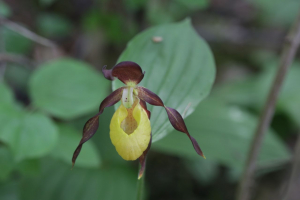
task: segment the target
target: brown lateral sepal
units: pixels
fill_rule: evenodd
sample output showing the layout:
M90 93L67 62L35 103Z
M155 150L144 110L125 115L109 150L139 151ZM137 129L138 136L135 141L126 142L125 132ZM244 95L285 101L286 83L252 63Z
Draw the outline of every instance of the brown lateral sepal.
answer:
M177 130L184 133L188 136L192 143L194 148L197 153L198 154L204 158L206 158L205 157L202 151L197 142L189 133L182 117L179 113L179 112L172 108L166 107L162 101L159 96L154 93L146 88L142 87L137 87L138 93L138 97L142 100L152 105L159 106L161 106L165 108L167 112L169 120L173 127Z
M157 95L151 91L144 87L137 87L138 93L138 97L142 100L152 105L159 106L164 106L164 103L163 102L158 95Z
M182 117L178 111L172 108L164 106L167 112L169 120L173 127L177 130L186 134L190 139L192 143L194 148L197 153L198 154L204 158L206 158L205 157L199 145L195 139L190 135L188 131L184 121Z
M96 132L99 126L99 115L101 115L106 107L109 107L120 101L120 100L122 96L123 87L121 87L113 92L103 100L100 106L99 111L98 113L87 121L84 126L83 131L82 139L80 140L79 144L73 154L72 161L72 162L73 167L79 154L81 150L83 144L91 138Z

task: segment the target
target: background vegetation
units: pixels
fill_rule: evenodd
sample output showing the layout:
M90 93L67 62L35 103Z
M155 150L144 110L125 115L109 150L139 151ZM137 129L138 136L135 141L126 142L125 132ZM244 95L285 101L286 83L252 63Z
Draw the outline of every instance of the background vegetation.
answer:
M0 2L0 185L0 200L123 200L131 200L136 198L138 162L126 162L118 155L109 139L109 124L114 111L113 107L106 109L100 117L100 128L91 141L85 144L75 166L71 172L71 157L81 137L81 130L86 120L96 113L100 103L112 90L120 86L120 82L110 82L103 77L100 70L103 65L113 66L118 62L126 60L136 61L147 72L141 84L159 95L167 106L175 108L186 117L186 123L191 135L195 137L206 156L206 161L197 155L187 137L171 128L163 109L150 107L154 143L148 155L146 174L146 199L165 200L185 199L230 200L234 198L257 122L278 65L279 57L287 31L296 18L300 4L299 0L257 0L253 1L225 0L68 0L34 0L30 1L6 0ZM253 192L254 199L281 199L291 171L291 162L300 125L300 62L296 59L287 76L278 101L274 118L266 136L259 157L256 186ZM300 196L296 193L293 197L297 200ZM159 42L152 37L159 37ZM292 187L299 188L299 184Z

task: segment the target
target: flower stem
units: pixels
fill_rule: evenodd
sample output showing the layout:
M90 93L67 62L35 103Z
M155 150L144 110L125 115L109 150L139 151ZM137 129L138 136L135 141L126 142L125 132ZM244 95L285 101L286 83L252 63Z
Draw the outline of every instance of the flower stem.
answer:
M144 198L144 186L145 182L144 184L145 180L144 182L145 176L145 172L144 174L139 180L138 178L137 189L137 198L135 199L139 200L143 200Z

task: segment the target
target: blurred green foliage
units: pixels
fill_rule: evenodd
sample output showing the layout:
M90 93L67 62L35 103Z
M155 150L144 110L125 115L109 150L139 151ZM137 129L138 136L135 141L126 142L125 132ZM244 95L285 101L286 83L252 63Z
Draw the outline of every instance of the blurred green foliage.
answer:
M66 18L59 15L46 13L43 13L39 15L37 19L37 28L40 34L47 37L63 37L69 35L72 30L72 25L70 21Z
M193 12L194 11L204 9L208 7L209 1L207 0L171 0L165 1L155 0L151 0L153 1L148 1L148 3L146 7L147 11L146 12L147 17L150 23L155 24L160 24L173 22L181 19L189 13Z
M300 1L296 0L284 0L286 1L278 0L271 0L273 1L267 0L255 0L255 6L259 9L261 18L264 23L278 26L283 25L288 26L286 25L291 25L293 21L294 21L298 14L300 5Z
M11 16L11 10L10 8L5 2L1 1L0 2L0 16L9 17Z
M11 30L4 28L3 27L2 32L5 45L5 49L7 52L16 53L25 54L31 50L33 44L32 41L31 41L18 33L15 32Z
M239 179L258 118L260 112L273 79L278 61L276 51L257 51L245 59L257 64L257 70L250 75L238 77L238 81L229 81L216 83L211 96L206 99L211 90L215 77L215 63L212 52L205 41L196 33L189 20L184 18L200 14L202 21L202 14L214 12L212 2L205 0L124 0L119 5L106 0L92 1L73 1L41 0L23 3L25 12L32 16L24 19L22 26L28 27L43 36L54 40L62 45L63 58L39 60L39 54L48 53L37 44L22 35L2 26L0 33L4 41L3 48L5 52L36 59L36 67L25 64L7 63L5 72L0 82L0 200L59 200L90 199L121 200L134 199L136 193L137 163L126 162L120 158L109 139L109 123L114 112L114 108L107 108L100 117L99 129L93 139L85 144L73 170L71 171L71 157L81 137L82 128L87 120L97 112L100 103L110 92L123 84L117 80L112 83L103 78L100 72L89 64L101 62L115 63L121 50L127 45L117 62L128 60L138 62L146 73L141 85L158 94L167 106L175 108L186 117L186 123L190 133L199 143L208 160L201 159L195 152L187 136L174 130L169 123L163 108L148 106L152 114L153 145L150 151L150 156L172 156L181 160L195 179L203 185L209 186L218 178L221 166L226 166L228 182L235 182ZM300 4L298 0L279 1L257 0L250 3L256 10L254 19L259 26L286 27L293 22ZM267 133L259 159L260 174L282 167L291 157L288 143L282 138L287 138L294 133L284 131L285 137L279 138L277 127L271 127ZM287 121L300 128L300 96L299 89L300 63L295 63L288 74L277 105L276 115L283 113L288 117ZM99 59L91 63L89 55L85 57L78 53L86 49L82 36L91 31L100 38L103 46L90 50ZM0 0L0 17L15 17L17 9ZM226 13L227 8L224 4L224 10L217 8L214 14ZM290 130L289 124L281 123L282 129ZM104 56L97 53L99 49L107 52ZM155 26L137 34L149 26ZM162 164L169 164L162 159ZM163 183L157 183L164 187Z
M236 104L257 110L261 109L266 99L269 90L276 72L276 66L278 62L274 61L268 62L264 69L259 75L248 77L242 80L230 83L225 84L220 87L215 91L213 95L217 98L222 99L226 102ZM300 64L296 62L291 67L284 82L280 95L278 100L277 107L278 112L282 112L287 114L293 121L300 128L300 115L299 117L300 109L299 105L300 99L299 86L300 68Z
M59 159L63 161L67 164L70 164L70 159L72 156L74 152L74 148L76 148L81 138L80 136L80 132L72 127L64 124L57 124L57 126L59 130L59 135L58 142L56 146L51 154L52 157ZM76 163L76 167L77 166L88 168L96 168L100 166L101 161L100 156L95 146L92 142L88 142L82 150L80 154L81 156L77 159Z

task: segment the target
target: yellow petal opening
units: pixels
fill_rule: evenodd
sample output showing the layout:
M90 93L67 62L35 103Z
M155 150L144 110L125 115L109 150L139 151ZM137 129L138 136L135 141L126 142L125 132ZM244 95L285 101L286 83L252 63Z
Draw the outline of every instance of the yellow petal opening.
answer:
M139 103L137 99L133 106L129 109L127 109L121 104L114 114L111 121L110 128L110 138L118 153L123 159L128 160L135 160L141 156L148 146L150 139L151 129L150 122L148 118L147 114L143 108L142 108Z

